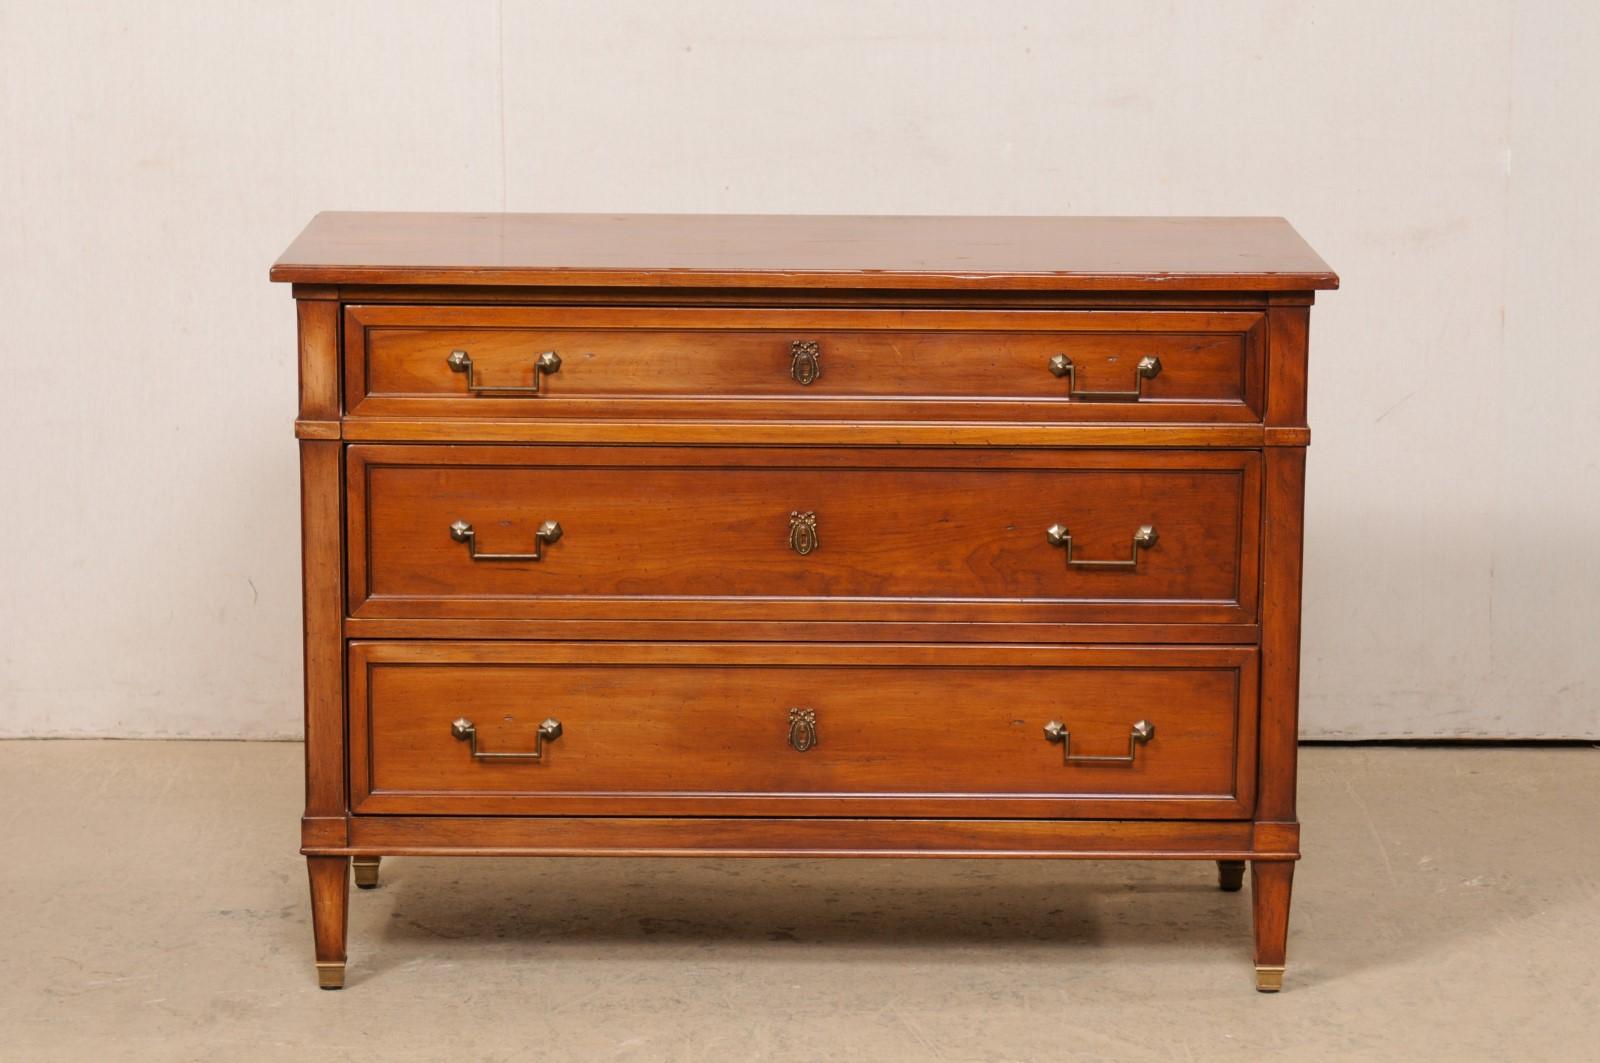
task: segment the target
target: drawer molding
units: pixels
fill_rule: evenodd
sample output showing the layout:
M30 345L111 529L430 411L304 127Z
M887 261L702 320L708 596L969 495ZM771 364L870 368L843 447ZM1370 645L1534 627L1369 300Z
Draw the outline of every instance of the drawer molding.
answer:
M359 815L916 815L982 818L1150 818L1229 819L1249 817L1254 795L1257 657L1252 647L1091 647L702 643L355 642L350 647L351 807ZM1138 761L1067 762L1048 738L1046 720L1081 721L1084 750L1111 749L1133 719L1159 718L1162 735ZM539 751L544 729L557 730L561 747L552 759L506 757L512 764L482 763L461 747L461 722L499 720L494 749ZM815 722L802 757L792 742L796 705Z
M807 419L1260 424L1266 409L1266 315L1258 311L1178 310L934 310L556 307L353 304L343 310L347 412L356 417L718 419L803 417Z
M349 615L361 619L496 619L784 622L1255 623L1259 589L1261 456L1254 451L1121 451L738 448L473 447L357 445L348 448ZM495 521L501 541L517 541L558 512L565 534L556 559L540 565L473 566L444 530L469 506L479 528ZM1092 535L1097 554L1131 533L1137 565L1066 565L1051 547L1052 526ZM797 557L790 521L811 512L828 547Z
M1294 860L1300 857L1298 840L1266 835L1249 821L1186 821L1177 829L1171 822L1118 820L984 820L927 818L555 817L393 816L353 817L348 843L307 845L303 852L330 855L444 855L770 858L980 858Z

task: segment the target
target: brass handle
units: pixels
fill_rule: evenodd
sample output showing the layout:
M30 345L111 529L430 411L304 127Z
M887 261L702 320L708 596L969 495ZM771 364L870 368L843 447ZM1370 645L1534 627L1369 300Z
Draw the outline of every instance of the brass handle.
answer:
M818 549L817 514L813 511L793 511L790 516L789 537L789 545L794 551L802 556L808 555Z
M791 707L788 712L789 727L788 732L788 744L798 752L807 752L817 745L816 713L813 709L807 708Z
M1134 764L1137 746L1145 745L1153 739L1155 731L1154 725L1144 719L1133 723L1129 737L1128 753L1124 755L1075 755L1070 752L1071 735L1065 725L1059 721L1053 720L1044 725L1044 734L1049 742L1063 745L1063 764Z
M811 386L822 374L820 363L820 347L818 342L797 340L791 343L791 377L802 386Z
M458 519L449 528L451 538L455 541L466 544L472 561L530 561L537 562L542 560L544 545L558 541L563 533L560 524L554 520L543 522L536 531L534 549L531 553L515 554L503 554L480 553L476 545L474 529L471 524Z
M1050 359L1048 365L1050 372L1057 377L1067 377L1069 382L1068 397L1075 400L1094 402L1123 401L1137 401L1143 398L1143 389L1145 381L1158 375L1162 367L1158 357L1148 356L1141 358L1136 367L1135 388L1130 391L1103 391L1093 392L1077 390L1077 378L1072 360L1064 354L1057 354Z
M478 384L475 379L473 362L466 350L453 350L447 358L447 363L452 371L465 374L467 391L476 394L515 394L533 396L539 395L543 375L556 373L561 368L562 360L554 351L543 352L535 358L533 369L533 382L529 385L504 385L490 386Z
M471 757L476 760L517 760L540 761L544 755L544 742L553 741L563 734L562 722L553 718L546 719L539 725L535 738L535 749L530 752L480 752L475 724L469 719L462 717L451 722L451 734L455 739L470 742Z
M1093 560L1077 559L1073 557L1074 546L1070 532L1062 524L1054 524L1045 531L1050 545L1064 548L1067 564L1072 567L1092 569L1136 570L1140 550L1151 548L1159 538L1153 525L1142 525L1134 532L1130 559L1124 560Z

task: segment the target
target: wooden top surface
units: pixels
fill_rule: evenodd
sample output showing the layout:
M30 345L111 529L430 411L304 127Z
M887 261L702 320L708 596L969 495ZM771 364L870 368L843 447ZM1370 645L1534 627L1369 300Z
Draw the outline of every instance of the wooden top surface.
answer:
M271 269L272 280L311 284L716 287L1080 291L1301 291L1336 288L1339 279L1283 218L1268 218L514 214L327 212L317 215Z

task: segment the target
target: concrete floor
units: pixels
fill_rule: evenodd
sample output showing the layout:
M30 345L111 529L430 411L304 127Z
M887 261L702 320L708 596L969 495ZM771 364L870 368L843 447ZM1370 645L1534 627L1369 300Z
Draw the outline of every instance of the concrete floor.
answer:
M1268 997L1251 989L1249 895L1216 892L1210 863L389 859L379 891L352 891L349 987L338 994L315 989L303 862L297 857L300 747L289 744L109 742L0 742L0 1060L739 1060L1600 1060L1600 750L1311 748L1304 752L1301 808L1307 855L1297 875L1286 992Z

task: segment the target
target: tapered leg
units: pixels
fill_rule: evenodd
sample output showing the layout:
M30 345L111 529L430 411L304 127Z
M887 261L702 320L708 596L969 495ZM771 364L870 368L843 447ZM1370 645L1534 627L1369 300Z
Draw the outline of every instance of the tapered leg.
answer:
M349 869L350 859L343 856L307 856L310 885L316 963L320 989L339 989L343 987L346 957Z
M379 868L381 857L374 856L352 857L352 866L355 885L359 888L367 890L376 888L379 882Z
M1294 863L1290 861L1251 861L1251 867L1255 944L1255 966L1257 990L1263 992L1281 991L1285 967L1286 944Z
M1237 892L1242 888L1245 865L1245 861L1218 860L1217 865L1220 889L1225 892Z

